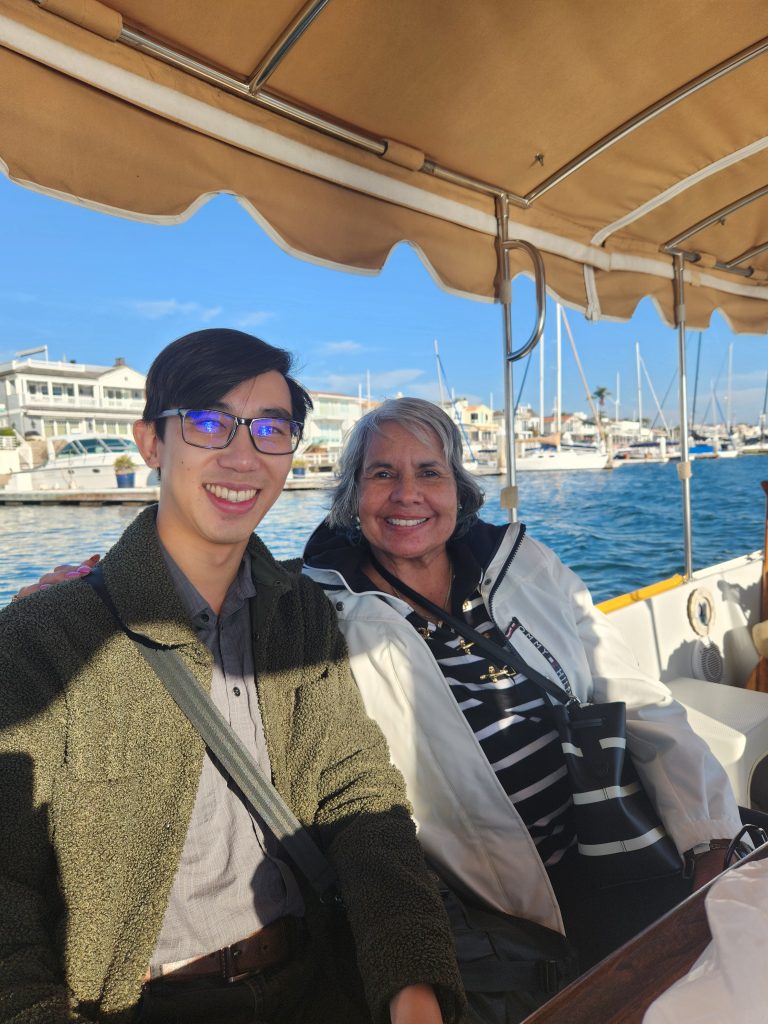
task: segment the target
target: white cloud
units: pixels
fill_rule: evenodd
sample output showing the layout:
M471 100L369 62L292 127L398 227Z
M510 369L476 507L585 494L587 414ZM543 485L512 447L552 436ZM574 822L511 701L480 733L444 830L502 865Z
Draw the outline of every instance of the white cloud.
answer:
M403 368L379 373L371 373L370 378L371 392L373 396L392 396L398 392L413 393L412 382L423 375L424 370ZM322 390L354 395L361 386L364 394L367 390L367 378L365 373L347 374L330 373L321 375L302 375L302 382L311 389Z
M247 312L240 315L235 321L236 326L241 328L257 326L273 318L275 315L273 312L256 310Z
M204 307L196 302L180 302L174 298L166 300L127 300L126 305L139 315L147 319L155 320L171 316L181 316L192 317L206 323L220 315L222 307Z
M340 354L356 352L362 350L363 346L357 342L349 340L350 341L344 341L328 342L324 344L322 348L323 352L331 354Z
M419 397L434 402L439 403L440 399L440 389L437 381L415 384L409 387L407 394L411 397Z

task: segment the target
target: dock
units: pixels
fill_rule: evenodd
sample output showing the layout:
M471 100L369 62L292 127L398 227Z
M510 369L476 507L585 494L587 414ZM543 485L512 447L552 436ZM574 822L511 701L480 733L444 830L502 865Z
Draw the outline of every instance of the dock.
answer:
M146 505L156 502L159 497L159 487L148 487L144 488L108 488L92 491L74 490L50 490L9 492L0 489L0 506L36 505L38 506L55 505L101 506L106 505Z
M147 505L158 501L160 490L158 486L139 488L105 488L100 490L58 489L26 491L8 491L0 488L0 506L34 505L38 506L61 505L93 506L114 505ZM284 486L284 490L322 490L332 488L337 481L329 474L317 475L288 479Z

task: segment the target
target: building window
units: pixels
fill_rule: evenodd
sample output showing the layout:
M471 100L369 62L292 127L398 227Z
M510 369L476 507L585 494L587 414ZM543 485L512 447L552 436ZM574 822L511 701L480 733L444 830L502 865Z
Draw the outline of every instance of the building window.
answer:
M49 386L47 382L27 382L27 393L30 395L36 395L49 396Z
M81 397L87 397L91 398L94 397L94 385L78 385L78 392Z
M53 383L52 388L52 392L54 397L61 397L65 396L70 397L74 397L74 386L70 384Z

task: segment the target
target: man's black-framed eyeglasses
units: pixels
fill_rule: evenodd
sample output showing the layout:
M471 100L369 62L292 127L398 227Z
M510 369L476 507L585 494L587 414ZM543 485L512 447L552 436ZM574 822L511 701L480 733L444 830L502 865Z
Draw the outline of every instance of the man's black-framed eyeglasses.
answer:
M178 415L181 420L182 439L189 445L207 449L224 449L231 443L240 425L247 426L255 449L263 454L278 455L292 454L296 451L302 435L302 425L297 421L274 417L244 418L218 410L208 410L175 408L164 410L157 418L165 418Z

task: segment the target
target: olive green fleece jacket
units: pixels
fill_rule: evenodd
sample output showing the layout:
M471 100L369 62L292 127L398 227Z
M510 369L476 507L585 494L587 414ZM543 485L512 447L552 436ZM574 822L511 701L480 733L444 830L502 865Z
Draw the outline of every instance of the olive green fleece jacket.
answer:
M163 918L196 795L204 751L202 741L89 585L76 580L12 604L0 613L0 1021L18 1024L130 1020ZM257 593L257 634L254 639L257 688L275 786L327 853L339 876L372 1019L388 1022L388 999L407 984L424 982L436 985L447 1021L458 1020L463 1003L448 926L416 840L401 777L391 765L382 733L363 711L331 605L313 582L281 567L255 536L249 544ZM210 688L212 657L187 620L162 559L155 526L154 507L139 515L103 560L104 579L123 620L131 629L176 649L203 687ZM330 991L332 971L324 964L314 1020L365 1021L366 1013ZM344 927L330 932L328 915L304 886L313 950L332 951Z

